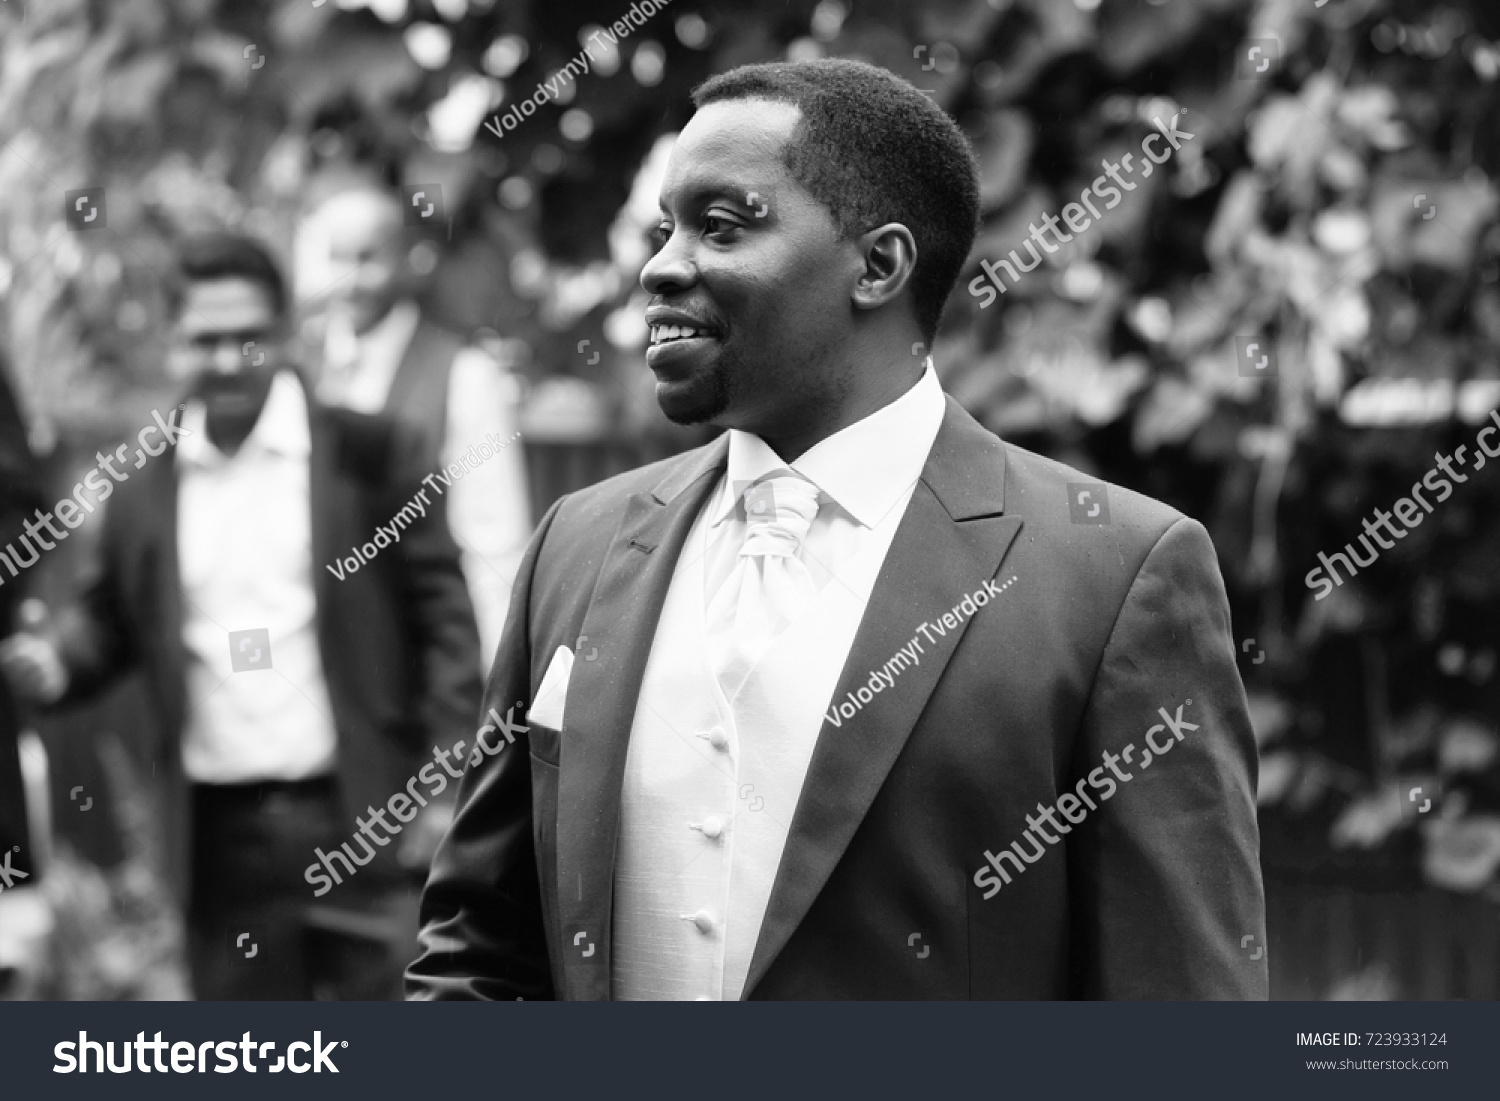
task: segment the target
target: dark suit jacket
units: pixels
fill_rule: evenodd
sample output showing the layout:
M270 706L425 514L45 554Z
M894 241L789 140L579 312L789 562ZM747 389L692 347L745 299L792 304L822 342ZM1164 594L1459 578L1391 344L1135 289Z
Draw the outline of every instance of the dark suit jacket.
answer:
M383 412L405 426L418 440L426 472L440 469L440 453L446 437L449 390L453 361L465 344L460 337L433 324L423 317L419 322L403 355L387 397Z
M436 744L471 738L480 691L474 618L439 495L431 494L426 517L406 527L401 539L341 581L325 568L365 542L421 489L420 445L385 418L321 407L310 401L312 552L319 646L339 740L337 773L344 813L353 833L355 816L399 793ZM158 780L166 785L166 823L175 888L186 888L188 848L187 789L179 754L186 704L181 582L177 552L177 476L175 447L118 485L107 505L99 571L79 607L61 618L64 656L73 678L69 697L85 696L133 665L142 665L157 712L159 741L150 749ZM377 862L388 873L395 845L378 849Z
M944 420L860 624L833 698L841 701L929 624L995 577L1007 591L935 642L882 694L839 727L822 724L746 980L748 998L1265 998L1264 919L1255 810L1256 754L1214 551L1203 527L1159 502L1110 486L1110 527L1071 523L1067 484L1091 478L995 438L949 399ZM456 820L436 856L423 899L423 954L407 972L411 998L609 998L612 888L623 766L640 683L669 582L688 530L727 462L725 439L561 499L541 522L519 576L485 702L499 711L532 697L555 650L586 634L598 658L573 665L562 732L535 725L462 781ZM1184 704L1183 720L1198 726L1146 770L1120 765L1133 779L988 901L976 883L986 853L1021 839L1027 816L1074 789L1128 742L1142 750L1151 728ZM588 957L572 945L579 930L598 948Z
M8 382L5 365L0 362L0 550L15 543L24 533L23 523L34 516L33 510L41 506L38 475L27 442L19 411ZM7 681L0 675L0 854L10 853L10 868L27 873L27 880L15 879L12 886L35 884L36 872L27 826L26 803L17 743L20 726L18 711ZM0 565L0 639L8 635L15 626L14 615L29 577L24 572L11 578L8 567Z

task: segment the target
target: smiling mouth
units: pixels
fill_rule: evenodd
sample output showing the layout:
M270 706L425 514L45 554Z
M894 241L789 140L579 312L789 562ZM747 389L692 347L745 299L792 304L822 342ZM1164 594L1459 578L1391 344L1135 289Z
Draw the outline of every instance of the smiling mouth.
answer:
M682 340L698 338L710 338L714 335L708 329L682 325L651 325L650 330L650 347L656 347Z

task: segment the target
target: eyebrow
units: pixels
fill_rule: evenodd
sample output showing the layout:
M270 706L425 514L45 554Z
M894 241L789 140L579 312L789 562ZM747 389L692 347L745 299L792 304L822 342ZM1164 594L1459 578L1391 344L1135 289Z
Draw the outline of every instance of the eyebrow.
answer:
M685 204L691 208L702 206L715 199L726 199L744 208L750 207L745 198L750 191L756 191L761 189L752 187L743 190L723 183L703 183L691 187L684 197ZM670 216L666 206L659 201L659 212L664 216Z

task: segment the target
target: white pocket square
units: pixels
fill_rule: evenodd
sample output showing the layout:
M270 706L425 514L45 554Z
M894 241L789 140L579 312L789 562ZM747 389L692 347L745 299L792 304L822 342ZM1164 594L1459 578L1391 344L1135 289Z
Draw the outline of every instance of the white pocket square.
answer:
M528 721L562 731L567 692L574 660L574 653L567 646L559 646L545 673L528 714Z

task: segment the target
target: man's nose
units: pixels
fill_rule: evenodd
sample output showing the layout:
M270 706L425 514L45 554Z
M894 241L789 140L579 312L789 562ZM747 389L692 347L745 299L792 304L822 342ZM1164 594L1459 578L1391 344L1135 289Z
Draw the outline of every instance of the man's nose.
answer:
M696 267L686 255L685 246L674 246L675 237L665 244L662 249L649 259L641 271L639 282L645 291L654 296L680 291L692 285L697 277Z
M245 365L245 357L241 354L239 345L222 339L216 344L212 357L212 365L217 372L225 374L238 373Z

